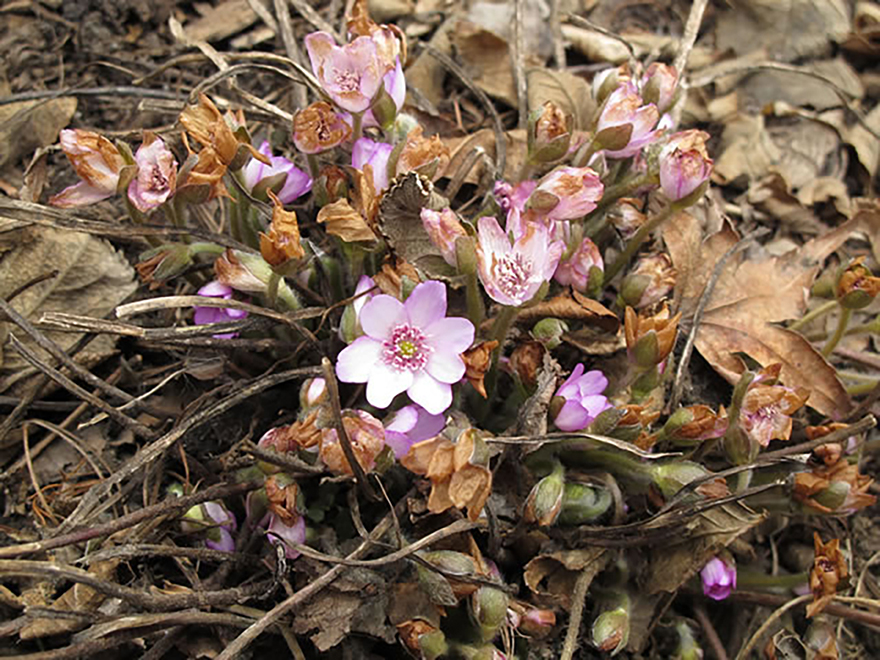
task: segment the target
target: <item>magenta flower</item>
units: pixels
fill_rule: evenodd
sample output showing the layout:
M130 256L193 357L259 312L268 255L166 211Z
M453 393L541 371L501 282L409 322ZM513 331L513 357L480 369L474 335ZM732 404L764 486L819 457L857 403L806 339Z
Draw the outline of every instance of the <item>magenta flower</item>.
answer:
M529 179L527 179L514 186L504 181L497 181L494 187L494 194L503 211L508 212L514 207L520 211L525 210L525 204L532 193L537 186L537 181Z
M393 149L391 144L376 141L363 137L356 141L352 150L352 165L355 169L363 171L365 165L370 165L373 173L373 184L377 195L388 188L388 180L387 167L389 158Z
M583 216L595 209L604 191L604 187L597 173L589 167L578 168L570 167L559 167L546 176L537 187L529 198L528 206L548 220L572 220Z
M634 156L638 152L655 138L657 132L652 130L658 122L659 112L654 104L643 105L642 99L639 95L633 82L627 80L615 89L608 98L599 118L596 129L597 134L605 129L632 124L632 131L628 143L620 149L603 151L607 156L613 158L622 158Z
M664 194L671 200L675 201L687 197L709 179L712 171L713 161L709 158L705 143L709 136L706 132L694 129L671 135L659 154L660 182Z
M300 551L288 544L292 543L301 545L305 544L306 536L306 526L304 516L298 516L296 520L292 526L286 526L279 516L273 513L268 513L268 525L266 530L268 538L273 545L280 543L284 544L286 559L295 559L301 555Z
M195 306L193 320L196 325L226 322L242 319L248 316L248 312L239 309L207 307ZM232 299L234 289L217 281L212 281L199 289L197 295L214 298ZM228 339L238 336L237 332L215 334L213 337L219 339Z
M138 168L137 176L130 182L128 189L128 197L138 210L145 213L157 207L163 203L173 194L176 187L177 169L177 163L172 152L167 148L163 140L154 134L147 132L144 137L144 141L135 154L135 158Z
M232 534L237 528L237 522L234 515L225 508L222 503L210 501L194 506L185 513L181 521L181 527L184 532L203 535L207 548L224 552L235 552L235 544Z
M49 203L54 206L66 208L88 205L108 198L116 194L120 173L124 165L123 159L117 148L107 139L96 133L78 129L65 129L60 132L60 146L82 180L78 183L67 188L50 198Z
M544 282L549 281L555 271L565 246L561 240L551 241L550 230L541 223L527 222L522 234L512 245L494 217L481 217L478 222L478 244L476 248L479 276L489 296L495 301L507 306L519 306L532 299Z
M273 155L268 141L263 141L258 151L270 159L272 165L267 165L256 159L251 159L244 168L243 175L245 185L249 191L253 192L255 186L264 179L286 173L286 178L282 187L277 195L282 204L289 204L301 196L309 192L312 187L312 179L307 173L298 168L289 160L283 157Z
M607 398L602 394L608 385L608 380L601 371L595 370L584 373L585 369L584 364L578 364L569 377L558 390L555 396L563 398L564 402L555 416L554 423L561 431L578 431L587 427L599 414L612 407Z
M574 253L567 258L560 261L554 276L556 281L565 286L571 285L576 290L582 293L587 291L593 269L604 270L604 263L598 247L590 238L584 238Z
M359 37L342 47L336 45L332 36L324 32L317 32L306 35L305 42L314 74L323 88L339 108L354 113L361 113L369 108L382 83L387 70L378 53L376 44L371 37Z
M430 238L432 243L439 249L444 260L452 267L457 267L457 261L456 242L459 237L468 237L466 232L454 211L448 208L438 212L424 207L420 214L423 226Z
M414 444L437 436L443 429L445 425L445 416L441 414L433 415L420 406L414 404L403 407L393 415L390 422L385 425L385 444L392 449L397 460L406 455Z
M737 577L736 567L733 563L716 556L709 560L700 572L704 595L715 600L724 600L736 589Z
M378 295L365 304L360 314L360 321L364 334L343 350L337 358L336 374L342 382L367 383L366 396L369 403L378 408L387 408L395 396L406 391L410 398L431 414L440 414L448 408L452 401L451 385L464 377L465 366L460 354L471 346L474 336L474 326L466 318L446 317L447 302L445 285L435 280L417 285L404 304L389 295Z

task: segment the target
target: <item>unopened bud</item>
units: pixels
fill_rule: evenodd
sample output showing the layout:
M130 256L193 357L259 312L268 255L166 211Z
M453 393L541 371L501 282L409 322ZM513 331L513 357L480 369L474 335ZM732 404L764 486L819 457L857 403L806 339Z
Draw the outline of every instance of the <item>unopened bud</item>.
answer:
M607 489L574 482L567 482L564 487L561 511L558 520L559 525L579 525L594 522L607 513L613 502L612 496Z
M561 463L557 463L552 472L537 483L530 492L525 505L524 518L526 522L535 523L541 526L550 526L554 524L559 516L563 505L563 496L565 483L564 470Z
M680 460L679 461L655 462L651 464L650 471L654 484L667 499L673 496L682 488L693 481L707 477L711 474L707 469L698 463L690 461Z
M192 262L192 257L188 246L180 244L167 244L141 253L139 262L135 267L138 273L144 282L150 284L150 288L157 288L160 284L185 272Z
M545 637L554 630L556 623L556 618L555 613L551 610L535 608L530 608L523 613L520 617L519 631L537 638Z
M328 402L329 396L325 378L317 377L306 380L301 387L300 394L300 405L302 410L307 411L313 408L321 406Z
M556 318L549 317L543 319L534 325L531 331L532 337L543 344L548 350L552 350L558 347L562 342L562 336L570 329L566 322Z
M684 621L680 621L675 625L675 629L678 635L678 644L671 660L702 660L704 656L702 648L698 644L688 623Z
M507 619L508 597L504 590L484 585L473 593L470 599L471 615L478 627L484 640L489 641L495 636Z
M550 163L560 159L567 153L571 141L572 133L573 119L571 115L564 112L553 101L548 101L541 107L530 114L528 125L528 148L529 160L534 163Z
M378 91L370 108L379 126L386 130L390 128L394 123L398 110L396 103L383 84Z
M858 257L850 263L848 267L841 271L836 283L835 294L840 305L845 308L852 310L861 309L869 305L880 292L880 278L874 277L870 269L863 265L864 257Z
M628 642L630 627L629 614L626 608L619 606L619 607L603 612L594 620L592 628L592 640L596 648L613 656L625 648Z

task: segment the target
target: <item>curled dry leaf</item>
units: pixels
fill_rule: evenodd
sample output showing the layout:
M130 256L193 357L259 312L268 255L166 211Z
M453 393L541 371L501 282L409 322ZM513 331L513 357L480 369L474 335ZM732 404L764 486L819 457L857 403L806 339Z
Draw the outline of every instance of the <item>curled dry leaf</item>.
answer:
M551 317L582 322L586 325L596 327L608 333L615 333L619 327L619 318L600 303L575 291L571 291L559 295L530 307L521 310L516 321L523 322L536 321L546 317Z
M610 558L605 548L588 547L579 549L562 551L539 555L527 563L523 576L527 586L540 600L549 605L559 606L569 609L571 605L571 594L578 576L588 570L592 579L605 568Z
M490 163L496 160L496 140L494 130L486 128L478 131L468 136L444 138L443 142L450 149L450 161L445 171L453 177L476 149L481 149L487 156ZM516 129L505 133L507 158L503 175L499 172L498 177L510 180L516 177L527 157L527 143L525 130ZM464 182L474 184L478 183L486 171L486 161L478 160L474 167L470 170L466 177Z
M375 241L377 237L362 216L351 205L346 199L340 199L321 208L317 217L318 222L324 224L328 233L336 236L346 242L368 242Z

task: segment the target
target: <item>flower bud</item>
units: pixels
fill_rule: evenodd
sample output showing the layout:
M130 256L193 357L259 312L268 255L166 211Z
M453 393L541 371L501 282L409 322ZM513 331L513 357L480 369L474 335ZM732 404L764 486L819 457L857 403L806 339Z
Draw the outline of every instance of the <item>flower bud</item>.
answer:
M656 135L654 128L660 116L658 109L653 103L645 105L632 81L626 81L619 85L606 100L596 125L596 138L609 158L624 158L634 156L645 146L653 141Z
M858 257L851 262L847 268L843 269L838 277L835 289L836 298L842 307L853 310L861 309L869 305L880 292L880 278L874 276L870 269L863 265L864 257Z
M422 558L434 565L445 573L452 575L471 576L477 572L474 560L471 556L460 552L448 550L437 550L421 553Z
M76 207L91 204L108 198L116 194L121 171L125 165L123 157L116 146L104 137L96 133L79 129L65 129L60 132L59 141L63 151L82 180L50 198L49 204L63 208Z
M556 618L555 613L551 610L530 607L530 608L520 615L520 622L518 629L522 632L528 635L539 638L547 636L554 630L556 623Z
M326 380L320 377L316 377L305 380L300 388L300 406L303 411L309 411L314 408L322 406L328 402L329 396Z
M631 198L622 198L608 211L608 220L621 234L623 238L628 239L647 221L647 217L641 210L641 204L638 200Z
M629 614L625 606L619 606L613 609L603 612L594 620L592 628L592 641L598 650L609 653L612 657L625 648L628 642L630 627Z
M189 509L184 515L180 525L184 532L202 534L205 538L205 546L210 549L226 552L235 552L235 544L232 534L237 528L237 523L233 514L228 511L221 502L206 502Z
M271 276L271 268L261 257L230 248L214 261L215 278L220 282L241 292L264 292L266 288L266 283Z
M483 585L472 594L469 601L471 617L477 625L484 640L488 641L495 637L501 627L507 621L508 595L502 590L491 586Z
M678 635L678 643L671 660L703 660L704 655L702 649L697 642L690 627L686 621L678 621L674 627Z
M710 134L694 129L673 134L659 152L659 174L661 189L668 199L674 201L687 200L693 195L700 195L703 184L707 182L712 172L713 161L709 158L705 143Z
M590 238L585 237L574 252L569 257L561 259L554 275L554 279L564 286L570 285L578 292L588 294L601 288L604 271L604 263L598 247Z
M562 336L569 330L569 326L565 321L551 317L547 317L535 324L530 333L532 337L543 344L548 350L552 350L558 347L562 342Z
M406 647L412 651L420 654L422 660L435 660L446 655L449 649L444 633L433 625L421 619L414 619L398 624L397 627L401 640Z
M139 262L134 266L143 281L149 284L151 289L157 288L163 283L185 272L193 262L189 246L181 244L166 244L141 253Z
M302 152L308 154L314 154L329 150L349 139L352 129L333 109L330 104L320 101L298 111L295 115L293 121L293 138L295 146Z
M654 484L665 498L671 498L682 488L691 482L709 476L711 473L699 463L683 460L675 461L654 461L648 466Z
M546 350L545 346L541 343L536 341L526 341L517 344L510 356L509 361L509 365L512 370L526 387L531 389L536 385L538 376L538 370L541 368Z
M363 172L368 164L372 173L372 181L375 193L379 194L388 188L389 184L388 175L388 161L393 149L393 145L382 142L377 142L363 136L355 142L352 151L352 167Z
M536 523L541 526L550 526L554 524L562 511L565 482L565 472L561 463L557 463L551 473L540 480L532 489L526 501L523 519L529 523Z
M356 410L343 411L343 423L351 444L355 457L366 473L375 467L375 460L384 447L385 434L384 427L381 422L367 412ZM343 474L354 475L353 470L341 447L336 428L323 429L320 451L321 458L329 470L337 474Z
M550 163L558 160L566 155L571 142L573 122L573 116L562 111L553 101L546 101L542 107L531 113L528 123L528 158L533 163Z
M450 152L438 135L434 135L429 138L423 137L423 128L419 126L407 135L395 165L395 172L397 176L411 171L415 171L432 180L442 175L450 160Z
M626 307L625 318L625 335L628 355L631 362L642 369L648 369L663 362L672 350L675 342L678 323L681 317L680 312L670 319L668 309L664 303L662 310L650 317L637 314L631 307Z
M370 108L374 118L379 127L386 129L390 128L393 124L398 111L398 106L383 84L377 93Z
M138 149L134 157L137 165L137 176L130 181L127 190L128 198L140 212L145 213L163 204L175 192L177 173L177 163L172 152L167 148L163 140L147 130L144 134L144 142Z
M877 498L869 492L873 479L866 475L860 474L858 465L849 463L846 458L842 458L830 466L823 465L814 467L811 472L801 472L794 475L793 495L795 500L801 503L805 509L811 513L820 513L828 515L848 515L862 508L873 505Z
M588 167L577 168L573 167L560 167L545 176L529 197L525 206L548 220L570 220L579 218L594 210L604 191L604 186L596 172Z
M607 513L613 502L611 494L607 489L574 482L566 482L564 487L561 510L557 522L561 525L580 525L594 522Z
M367 292L376 287L375 281L371 278L367 276L362 276L359 280L354 293L355 300L345 307L340 324L339 333L339 337L347 343L351 343L356 339L363 334L359 319L360 313L364 305L371 300L374 294Z
M732 557L727 552L720 556L713 557L700 571L704 595L714 600L725 600L736 588L737 576L736 567Z
M434 246L439 249L444 260L453 268L457 268L457 240L461 238L467 239L468 235L454 211L448 208L438 212L424 207L420 214L423 226Z
M727 415L723 408L717 415L706 405L695 405L690 407L679 409L669 417L663 428L663 434L665 438L680 446L695 446L706 440L720 437L724 435L728 427Z
M596 74L593 79L591 84L592 94L597 104L602 104L620 84L623 80L627 80L628 76L623 71L624 66L619 68L608 68Z
M273 203L273 211L271 223L267 233L260 233L260 252L266 262L275 267L280 266L291 260L298 260L306 255L300 241L300 234L295 211L285 211L281 200L269 189L268 194Z
M641 258L635 268L626 275L621 286L621 296L626 304L638 310L648 307L662 300L668 296L675 284L676 278L676 271L668 255L663 253Z
M461 355L466 367L465 377L475 390L485 399L487 395L484 382L485 376L491 366L492 361L491 359L492 353L499 344L498 340L491 340L482 342L470 348Z
M646 102L655 104L661 114L667 111L672 105L677 90L678 74L674 67L658 62L650 64L641 80L642 88L642 96Z

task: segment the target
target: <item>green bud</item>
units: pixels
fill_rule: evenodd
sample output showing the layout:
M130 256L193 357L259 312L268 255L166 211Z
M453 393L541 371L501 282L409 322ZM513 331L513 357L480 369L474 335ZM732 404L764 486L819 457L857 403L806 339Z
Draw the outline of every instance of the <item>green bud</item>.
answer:
M424 660L435 660L447 654L449 649L444 633L440 630L436 630L420 635L418 639L418 644Z
M660 356L658 337L656 331L649 331L638 339L632 353L633 360L637 366L643 369L648 369L655 366L661 361Z
M680 621L674 626L679 638L677 647L671 660L702 660L703 656L703 651L697 642L690 627L686 621Z
M530 492L525 505L524 518L526 522L535 523L541 526L550 526L555 523L562 509L564 488L565 484L564 467L558 461L552 472L537 483Z
M379 91L374 98L371 108L373 115L380 126L385 130L390 129L394 124L397 114L397 107L393 99L387 91L383 83Z
M711 473L699 463L681 460L677 461L660 462L656 461L650 464L650 469L653 482L665 498L669 498L673 496L683 487L693 481L709 476Z
M680 428L693 421L694 417L692 411L688 408L680 408L670 416L663 427L663 433L667 436L674 436L675 434Z
M566 322L556 318L549 317L543 319L534 325L531 331L532 337L541 342L547 349L552 350L558 347L562 342L562 336L570 329Z
M611 494L606 488L594 487L574 482L567 482L564 487L561 511L558 520L559 525L579 525L594 522L607 513L613 502Z
M479 628L484 641L493 639L506 620L509 599L506 593L500 589L484 585L471 595L470 601L470 610L472 618Z
M623 410L616 408L609 408L598 415L589 426L589 432L599 435L609 435L618 427L618 423L624 414ZM635 435L638 436L638 428Z
M850 485L842 481L832 481L829 486L812 497L817 503L833 511L835 511L844 504L850 491Z
M613 657L627 646L630 629L629 613L623 605L602 613L594 620L592 628L592 642L601 651L609 653Z
M472 557L463 553L449 550L438 550L424 553L421 556L427 561L447 573L454 575L472 575L477 572L475 563Z
M137 268L146 281L165 282L185 272L192 265L192 257L188 245L169 243L141 253Z
M637 308L643 294L651 282L651 278L645 275L634 273L629 273L623 280L621 287L621 296L626 305Z

